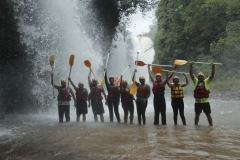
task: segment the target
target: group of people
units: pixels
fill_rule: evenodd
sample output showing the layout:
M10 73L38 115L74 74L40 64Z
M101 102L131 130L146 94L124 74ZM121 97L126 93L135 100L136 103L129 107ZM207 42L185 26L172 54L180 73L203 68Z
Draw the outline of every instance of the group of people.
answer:
M135 82L135 74L138 70L135 70L132 79L137 88L136 94L136 98L130 93L130 89L126 80L123 80L123 76L120 77L120 86L114 83L114 76L107 76L107 70L105 67L105 83L108 93L106 94L103 88L101 88L96 78L91 79L91 67L88 77L88 81L90 92L85 88L83 82L78 82L78 87L72 82L71 78L67 78L75 90L75 95L72 89L66 85L66 79L61 79L61 85L57 85L53 83L53 73L51 76L51 83L58 91L58 107L59 121L61 124L65 113L66 122L70 122L70 105L71 97L73 98L76 108L77 122L80 122L80 115L82 115L84 123L86 120L86 115L88 112L88 107L92 106L92 110L95 122L98 122L98 114L100 117L101 122L104 122L104 109L102 100L105 99L105 103L108 107L109 111L110 122L113 122L113 110L114 112L118 123L122 122L121 121L119 110L120 99L124 113L124 122L128 124L128 116L130 112L130 123L133 124L134 108L134 100L136 105L139 126L140 124L146 125L146 118L145 114L149 98L151 94L151 86L145 83L145 76L139 76L139 82ZM183 100L184 96L183 87L187 86L189 83L186 73L183 73L187 82L183 83L179 83L179 76L173 76L173 83L169 82L174 73L174 71L170 73L166 72L166 79L163 81L161 73L156 73L155 79L150 70L150 65L148 65L148 71L150 79L153 85L152 86L154 112L154 125L159 125L159 116L161 115L161 125L167 125L166 118L165 86L168 85L171 90L171 103L173 110L173 116L174 124L177 125L178 112L179 112L183 125L186 125L186 120L184 114L184 102ZM195 125L198 125L200 113L201 114L203 110L211 127L212 125L211 108L209 102L209 87L215 73L215 67L214 63L211 63L212 68L210 76L206 78L202 72L198 73L197 78L193 73L193 68L194 62L191 61L189 69L190 76L195 87L194 91L195 105Z

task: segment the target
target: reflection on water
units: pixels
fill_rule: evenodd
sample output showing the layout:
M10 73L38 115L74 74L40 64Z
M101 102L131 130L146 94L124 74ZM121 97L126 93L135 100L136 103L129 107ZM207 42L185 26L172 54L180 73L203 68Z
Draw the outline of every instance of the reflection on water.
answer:
M193 107L185 108L185 115L188 126L182 126L179 119L179 126L174 126L172 110L168 101L167 126L156 126L152 125L153 121L153 107L150 102L147 112L147 122L145 126L141 126L137 125L136 109L133 125L121 123L109 123L108 113L105 113L105 123L95 123L92 116L91 107L87 116L87 122L75 123L75 109L71 109L71 122L67 123L59 124L57 113L46 113L26 115L7 115L5 120L0 121L0 159L93 159L238 159L240 147L239 122L239 112L238 105L239 101L234 102L211 100L213 121L214 127L209 127L205 114L200 115L199 127L193 125L194 116ZM185 98L185 105L193 106L192 99ZM123 116L122 108L120 109L122 118ZM226 114L221 114L223 112Z

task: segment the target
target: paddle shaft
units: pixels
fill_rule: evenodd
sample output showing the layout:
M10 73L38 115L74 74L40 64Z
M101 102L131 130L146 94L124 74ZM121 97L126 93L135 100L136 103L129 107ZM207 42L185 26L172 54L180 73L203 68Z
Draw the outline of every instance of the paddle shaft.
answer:
M155 66L168 67L173 67L175 66L169 65L162 65L156 64L152 64L150 65Z
M212 63L204 62L195 62L193 63L200 64L210 64ZM220 63L214 63L212 64L219 65L224 65L226 64ZM191 62L186 62L189 63Z
M177 73L181 73L190 74L188 73L183 72L171 71L167 70L163 70L162 72L166 72Z
M69 83L69 80L68 79L67 92L66 98L68 94ZM69 78L70 78L72 66L70 66Z
M54 84L53 87L53 98L55 98L54 89ZM53 66L51 66L52 70L52 75L53 73ZM53 77L52 76L52 78L53 78Z
M130 65L123 71L122 76L131 66Z

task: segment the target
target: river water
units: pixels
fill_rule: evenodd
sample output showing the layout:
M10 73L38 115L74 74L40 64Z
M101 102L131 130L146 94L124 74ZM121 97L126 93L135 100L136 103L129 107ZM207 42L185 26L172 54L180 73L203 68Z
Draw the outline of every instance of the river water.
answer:
M82 159L239 159L240 155L240 132L239 119L240 112L238 108L240 101L233 101L211 100L210 102L212 109L213 127L208 126L207 119L203 113L200 117L199 126L194 126L194 107L193 109L194 100L191 98L185 98L185 114L187 126L183 126L178 116L178 125L174 126L172 109L170 103L170 98L166 98L167 102L167 126L158 125L158 126L153 125L153 116L154 112L152 103L150 100L146 114L146 125L138 125L137 121L136 108L134 115L134 125L122 123L118 124L114 118L114 123L110 123L109 119L107 106L105 106L105 123L94 122L92 112L90 107L87 116L87 121L79 123L75 122L75 109L71 107L71 122L60 124L58 122L57 108L51 112L34 114L10 115L5 116L6 119L0 121L0 159L35 159L69 159L73 160ZM120 104L119 108L121 118L123 122L123 111Z

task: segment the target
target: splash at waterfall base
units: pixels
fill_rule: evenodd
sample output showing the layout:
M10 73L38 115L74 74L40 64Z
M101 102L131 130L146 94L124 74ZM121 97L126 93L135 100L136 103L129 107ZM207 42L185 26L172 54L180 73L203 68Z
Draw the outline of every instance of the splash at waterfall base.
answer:
M214 127L209 127L206 118L203 118L204 114L202 114L199 122L199 126L194 126L194 101L191 97L184 99L185 103L185 114L187 126L180 125L174 126L172 109L170 103L170 98L167 96L167 126L157 125L153 125L154 111L151 101L147 107L146 116L146 125L138 125L136 111L134 114L134 124L114 123L107 122L103 123L95 123L92 114L87 114L87 119L85 123L81 122L80 123L72 122L60 124L57 121L57 115L54 113L47 113L24 115L8 115L5 120L1 121L0 128L1 128L0 135L0 159L32 159L36 160L45 159L69 159L73 160L82 159L238 159L239 155L240 137L239 116L240 112L238 108L239 101L227 101L211 100L213 123ZM71 118L75 118L75 110L71 107ZM123 109L119 108L121 117L123 117ZM108 111L105 115L108 120Z

